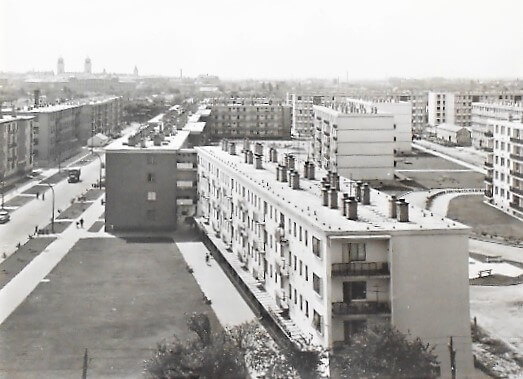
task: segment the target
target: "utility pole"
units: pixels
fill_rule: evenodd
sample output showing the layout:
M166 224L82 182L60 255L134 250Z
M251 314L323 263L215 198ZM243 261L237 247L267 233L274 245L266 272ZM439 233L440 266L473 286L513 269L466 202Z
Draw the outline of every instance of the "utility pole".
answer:
M451 335L448 347L449 349L450 358L451 378L454 379L456 378L456 351L453 346L453 338Z
M51 226L51 230L54 235L54 227L55 203L55 194L53 186L49 183L44 183L47 185L51 188L52 192L52 209Z
M4 174L0 175L1 187L1 208L3 211L4 207L4 195L5 187Z
M88 358L88 349L86 348L85 350L83 362L82 375L82 379L87 379Z

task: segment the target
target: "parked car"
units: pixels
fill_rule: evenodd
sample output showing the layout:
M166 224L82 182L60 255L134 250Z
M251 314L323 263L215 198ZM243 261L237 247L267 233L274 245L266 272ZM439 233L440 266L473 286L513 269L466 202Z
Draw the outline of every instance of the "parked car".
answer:
M7 223L10 219L10 215L8 211L4 210L0 210L0 224L2 224Z

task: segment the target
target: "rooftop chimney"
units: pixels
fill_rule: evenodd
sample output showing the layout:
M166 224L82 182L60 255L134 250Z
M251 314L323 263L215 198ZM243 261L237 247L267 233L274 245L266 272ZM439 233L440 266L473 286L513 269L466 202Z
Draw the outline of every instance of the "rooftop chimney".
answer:
M407 222L409 221L409 217L408 204L405 200L406 199L401 199L397 201L397 218L399 222Z
M254 163L255 169L261 169L263 168L262 163L262 156L260 155L255 155L254 158Z
M327 187L323 187L321 190L322 194L322 205L324 206L328 206L329 202L329 190Z
M288 156L287 154L287 165L288 169L293 170L295 169L295 160L294 156L289 154Z
M248 150L247 153L247 163L249 164L253 164L253 154L251 150Z
M347 216L347 205L346 203L349 197L347 193L343 193L342 195L341 204L342 212L343 216Z
M335 190L337 189L331 188L328 192L328 198L329 208L333 209L337 209L338 207L338 191Z
M347 212L347 218L350 220L357 220L358 218L358 203L354 197L348 197L350 198L346 201L347 207L346 214Z
M282 182L287 182L287 167L285 165L281 165L280 168L281 168L280 173L280 178Z
M305 162L304 163L304 178L308 178L309 176L309 162L307 161Z
M250 150L250 143L249 139L245 138L243 142L243 149L244 151L249 150Z
M257 142L256 144L255 142L255 148L254 153L259 155L263 155L263 145L261 143Z
M310 162L309 161L309 165L308 174L309 174L307 178L310 180L315 180L315 167L314 163Z
M276 163L278 160L278 156L276 148L272 148L270 155L270 161Z
M396 204L397 200L395 195L392 195L389 201L388 213L390 218L396 218L397 216L397 211Z
M369 205L370 203L370 190L368 182L363 184L362 203L364 205Z
M228 145L228 151L230 155L236 155L236 146L234 142L229 142Z
M361 201L362 195L361 196L362 186L362 182L357 180L356 185L355 197L357 201Z
M290 177L290 185L292 189L296 190L300 188L299 183L299 173L296 171L292 171Z

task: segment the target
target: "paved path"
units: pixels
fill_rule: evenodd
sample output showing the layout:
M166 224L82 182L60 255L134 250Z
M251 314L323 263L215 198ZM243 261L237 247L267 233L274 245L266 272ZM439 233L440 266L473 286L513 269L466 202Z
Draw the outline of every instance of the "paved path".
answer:
M31 261L28 265L0 290L0 324L2 324L5 320L24 300L49 273L64 257L79 239L93 237L99 235L96 233L91 233L86 230L100 217L104 210L104 206L101 205L101 201L98 199L81 215L85 221L83 229L77 229L74 222L62 233L57 235L57 239L52 243L40 254Z
M176 244L188 265L193 269L193 275L207 298L211 300L211 306L222 325L226 327L239 325L246 322L256 319L257 318L225 274L217 262L211 258L207 264L205 258L206 254L210 254L208 250L202 242L189 242Z
M465 161L446 154L440 152L414 142L411 144L415 148L422 151L448 160L460 165L468 168L471 170L484 174L486 173L483 168L472 164Z

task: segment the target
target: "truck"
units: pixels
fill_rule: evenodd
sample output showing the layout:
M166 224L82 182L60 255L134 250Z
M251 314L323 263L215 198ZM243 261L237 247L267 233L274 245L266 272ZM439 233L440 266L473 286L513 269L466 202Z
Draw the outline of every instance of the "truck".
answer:
M81 168L69 168L68 171L68 182L71 183L76 183L80 181Z

